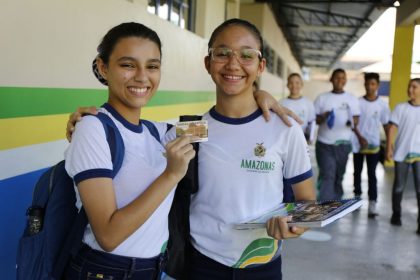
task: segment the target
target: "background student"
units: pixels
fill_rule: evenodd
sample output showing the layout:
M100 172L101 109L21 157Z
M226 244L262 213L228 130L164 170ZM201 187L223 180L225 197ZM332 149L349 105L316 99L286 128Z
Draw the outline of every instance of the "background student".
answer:
M288 76L287 82L287 86L289 90L289 94L287 97L280 100L281 104L294 112L302 121L302 128L305 134L306 139L309 141L310 131L311 125L315 125L316 118L314 105L312 101L302 95L301 92L303 85L303 81L301 76L297 73L293 73Z
M108 83L108 100L100 110L114 121L124 141L125 153L122 166L116 176L111 175L113 169L110 151L102 124L95 116L86 116L78 123L71 143L65 154L67 172L74 179L77 196L77 206L85 209L89 222L84 234L82 248L71 262L66 273L66 279L156 279L159 269L161 250L168 238L168 216L176 184L185 175L189 161L195 156L189 137L182 137L169 142L165 148L152 135L139 119L141 110L150 100L158 88L161 72L161 45L159 37L154 31L139 23L123 23L109 30L98 47L97 63L99 72ZM162 137L166 131L166 124L155 123Z
M411 166L413 170L413 174L414 184L416 192L418 204L418 223L417 234L420 234L420 78L415 78L410 80L407 90L409 101L398 104L395 108L391 115L387 141L387 160L394 159L395 165L395 174L392 193L392 209L393 213L390 221L392 225L402 226L401 217L401 204L403 192L407 181L409 167ZM395 145L392 143L396 135Z
M316 115L316 121L319 126L316 147L316 158L319 169L318 183L319 199L324 200L332 200L341 199L343 194L342 180L344 175L349 153L351 152L351 142L352 128L357 127L360 110L357 98L343 89L347 80L345 70L338 68L333 71L330 80L332 84L332 91L319 95L316 99L314 103Z
M377 93L379 86L379 73L365 73L364 75L366 94L359 98L360 112L359 124L355 128L352 138L354 173L354 195L360 197L362 194L361 179L361 175L363 168L364 159L366 158L368 178L368 200L369 198L368 213L369 218L378 215L376 208L377 194L377 188L376 167L379 161L380 153L380 127L383 126L386 133L387 126L389 119L390 111L387 103L380 99Z
M287 86L289 90L289 96L280 100L281 104L291 110L298 115L298 116L303 122L301 126L308 144L311 144L312 140L311 138L314 137L316 123L315 122L316 117L315 114L315 109L312 101L305 97L301 95L301 90L303 86L303 81L301 77L298 73L293 73L288 76L287 82ZM292 189L291 185L284 181L284 195L283 202L292 202L295 200Z

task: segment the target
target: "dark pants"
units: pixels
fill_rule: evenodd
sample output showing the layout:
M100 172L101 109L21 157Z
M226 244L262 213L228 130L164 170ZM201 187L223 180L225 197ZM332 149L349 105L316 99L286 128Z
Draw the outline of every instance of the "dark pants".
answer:
M129 279L138 280L153 280L158 279L162 257L160 256L145 259L141 258L133 258L121 256L95 250L85 245L84 245L80 251L68 266L66 273L66 279L71 280L99 279L106 280L124 280Z
M351 150L351 144L329 145L316 141L316 158L319 169L319 173L317 185L319 193L318 196L320 200L338 200L342 198L343 192L342 182L346 167L348 156Z
M281 256L279 256L274 260L269 263L250 268L232 268L219 263L202 254L195 249L193 249L191 268L191 280L282 280L281 260Z
M402 197L408 175L408 171L410 166L411 165L413 170L414 184L416 192L418 205L418 223L420 226L420 160L411 164L402 162L395 162L395 174L393 187L392 198L392 206L393 214L397 217L401 217L401 205Z
M354 192L355 196L362 196L361 178L361 174L363 169L364 158L366 157L367 168L368 176L368 194L369 200L377 201L377 184L376 171L376 167L379 161L379 152L374 154L369 154L355 153L353 154L354 174Z

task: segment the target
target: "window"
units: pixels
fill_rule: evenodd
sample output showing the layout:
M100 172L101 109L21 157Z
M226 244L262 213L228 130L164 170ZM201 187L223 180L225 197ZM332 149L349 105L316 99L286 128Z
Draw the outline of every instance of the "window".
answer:
M152 13L179 26L184 29L187 29L194 32L195 0L149 0L148 3L148 12Z
M269 73L274 73L274 56L275 54L273 49L266 43L264 43L263 56L266 60L266 67Z

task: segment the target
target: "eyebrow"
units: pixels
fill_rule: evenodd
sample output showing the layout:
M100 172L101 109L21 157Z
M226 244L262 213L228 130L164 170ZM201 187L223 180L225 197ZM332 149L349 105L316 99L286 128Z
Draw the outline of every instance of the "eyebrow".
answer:
M119 61L119 62L128 60L131 61L135 61L133 62L138 61L132 57L122 56L124 57L120 57L117 61ZM149 63L151 62L156 63L161 63L161 60L157 58L153 58L146 61Z

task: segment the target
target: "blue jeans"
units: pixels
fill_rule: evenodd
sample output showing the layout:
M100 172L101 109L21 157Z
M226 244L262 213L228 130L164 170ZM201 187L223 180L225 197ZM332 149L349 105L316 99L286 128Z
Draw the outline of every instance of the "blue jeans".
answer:
M282 273L281 264L282 266L281 256L279 256L274 260L268 263L249 268L234 268L223 265L204 255L199 252L194 248L193 250L191 263L190 280L282 280Z
M379 161L380 154L379 153L372 154L353 153L354 173L354 192L355 196L362 196L361 178L361 174L363 169L363 164L365 156L366 158L368 178L368 196L369 200L377 201L377 184L376 171L376 167Z
M159 279L162 256L144 259L145 258L134 258L121 256L95 250L84 244L82 248L73 260L69 264L66 271L66 279L71 280L88 280L92 279L111 280L124 280L128 279L151 280Z
M318 196L320 200L338 200L342 198L343 192L342 182L346 167L348 156L351 150L351 144L328 145L318 141L316 143L316 158L319 169L319 174L317 183L319 192Z

